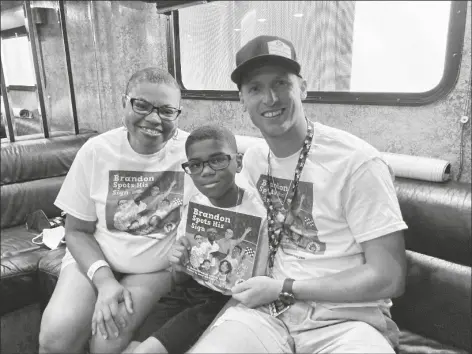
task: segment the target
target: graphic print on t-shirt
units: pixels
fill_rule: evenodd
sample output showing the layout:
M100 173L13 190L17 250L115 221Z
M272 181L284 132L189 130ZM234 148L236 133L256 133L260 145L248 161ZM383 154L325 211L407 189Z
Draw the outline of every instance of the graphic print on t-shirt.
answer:
M161 239L175 234L180 220L180 207L183 202L184 172L176 172L172 171L156 172L128 171L112 170L109 173L109 186L106 207L106 221L108 230L113 231L118 230L134 235L148 236Z
M186 236L191 244L190 255L190 261L186 268L186 272L197 279L203 280L208 287L218 291L226 291L230 289L236 284L251 277L253 273L256 252L261 224L261 217L250 215L190 202L188 208L186 231Z
M292 202L292 207L287 216L286 221L289 225L281 240L280 247L288 254L292 254L290 250L306 252L313 254L324 254L326 247L326 243L320 241L318 237L318 231L313 216L313 186L311 183L299 181L297 192ZM278 209L281 207L291 186L292 181L286 179L271 177L277 193L271 195L272 204ZM257 188L263 201L268 193L268 175L261 175L257 183ZM294 256L303 258L301 254L293 254Z

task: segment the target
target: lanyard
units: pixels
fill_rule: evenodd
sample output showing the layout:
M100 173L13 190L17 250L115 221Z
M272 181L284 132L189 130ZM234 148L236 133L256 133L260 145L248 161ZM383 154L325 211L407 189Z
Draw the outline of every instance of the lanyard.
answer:
M271 275L274 262L275 256L283 236L291 225L286 224L287 215L291 212L292 202L296 194L299 181L306 159L311 147L314 131L314 126L312 122L307 120L307 132L295 171L294 177L289 186L289 189L283 202L279 199L282 208L276 208L273 203L272 195L278 195L278 193L273 180L270 161L270 150L267 157L268 161L268 192L266 192L264 200L267 211L269 244L269 272Z

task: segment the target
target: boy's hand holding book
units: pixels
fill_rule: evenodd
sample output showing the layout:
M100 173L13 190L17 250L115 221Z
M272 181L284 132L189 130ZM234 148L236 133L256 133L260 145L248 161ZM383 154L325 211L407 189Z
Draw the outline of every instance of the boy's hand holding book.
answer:
M176 271L184 271L185 267L189 262L189 255L191 247L190 241L185 237L181 237L183 238L178 239L172 247L171 251L169 254L169 261Z

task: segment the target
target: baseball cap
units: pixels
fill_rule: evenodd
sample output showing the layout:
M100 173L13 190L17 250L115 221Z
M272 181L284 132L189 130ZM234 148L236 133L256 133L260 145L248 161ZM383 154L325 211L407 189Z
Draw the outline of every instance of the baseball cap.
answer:
M236 68L231 75L231 80L239 86L243 74L256 67L263 65L278 64L290 70L295 74L299 76L300 70L300 65L297 61L296 54L293 44L289 41L280 37L263 35L255 38L246 43L236 54Z

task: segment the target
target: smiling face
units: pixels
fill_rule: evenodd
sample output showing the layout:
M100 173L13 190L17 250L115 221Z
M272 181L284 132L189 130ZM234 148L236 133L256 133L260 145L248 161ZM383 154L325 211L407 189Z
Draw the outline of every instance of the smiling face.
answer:
M215 229L208 229L207 232L207 236L208 240L212 242L216 240L217 233Z
M204 260L202 264L201 265L202 269L207 270L209 270L211 266L211 262L208 260Z
M152 186L151 192L151 196L157 196L160 192L160 188L158 186L154 186L153 188Z
M231 239L233 237L234 233L231 229L227 229L225 232L225 236L224 234L225 239Z
M302 104L302 100L306 98L306 81L289 72L282 67L269 65L257 68L246 74L242 82L240 96L240 101L248 112L253 123L261 131L263 135L271 137L279 137L291 129L295 124L299 124L305 120Z
M240 155L233 155L227 168L215 171L207 164L204 165L203 170L199 173L191 175L192 180L199 191L211 200L218 200L223 199L232 188L235 188L235 174L241 171L242 165L242 160ZM212 158L228 154L236 154L235 150L231 148L229 144L221 140L209 139L196 141L187 148L187 155L188 161L206 161Z
M200 246L203 242L203 237L201 235L197 234L196 234L194 238L197 245Z
M155 110L148 115L144 115L134 112L130 100L123 97L124 115L124 123L128 131L128 139L132 148L138 153L143 154L152 154L162 149L170 138L174 135L176 127L176 120L172 121L162 120ZM162 107L164 106L178 108L180 104L180 93L178 89L166 84L159 84L147 82L143 82L135 85L127 95L131 98L142 99L152 104L157 107Z
M224 273L228 273L229 271L229 267L228 262L221 262L220 267L220 272Z
M235 246L237 247L234 247L231 254L232 258L236 258L239 257L242 251L240 247L239 246Z

